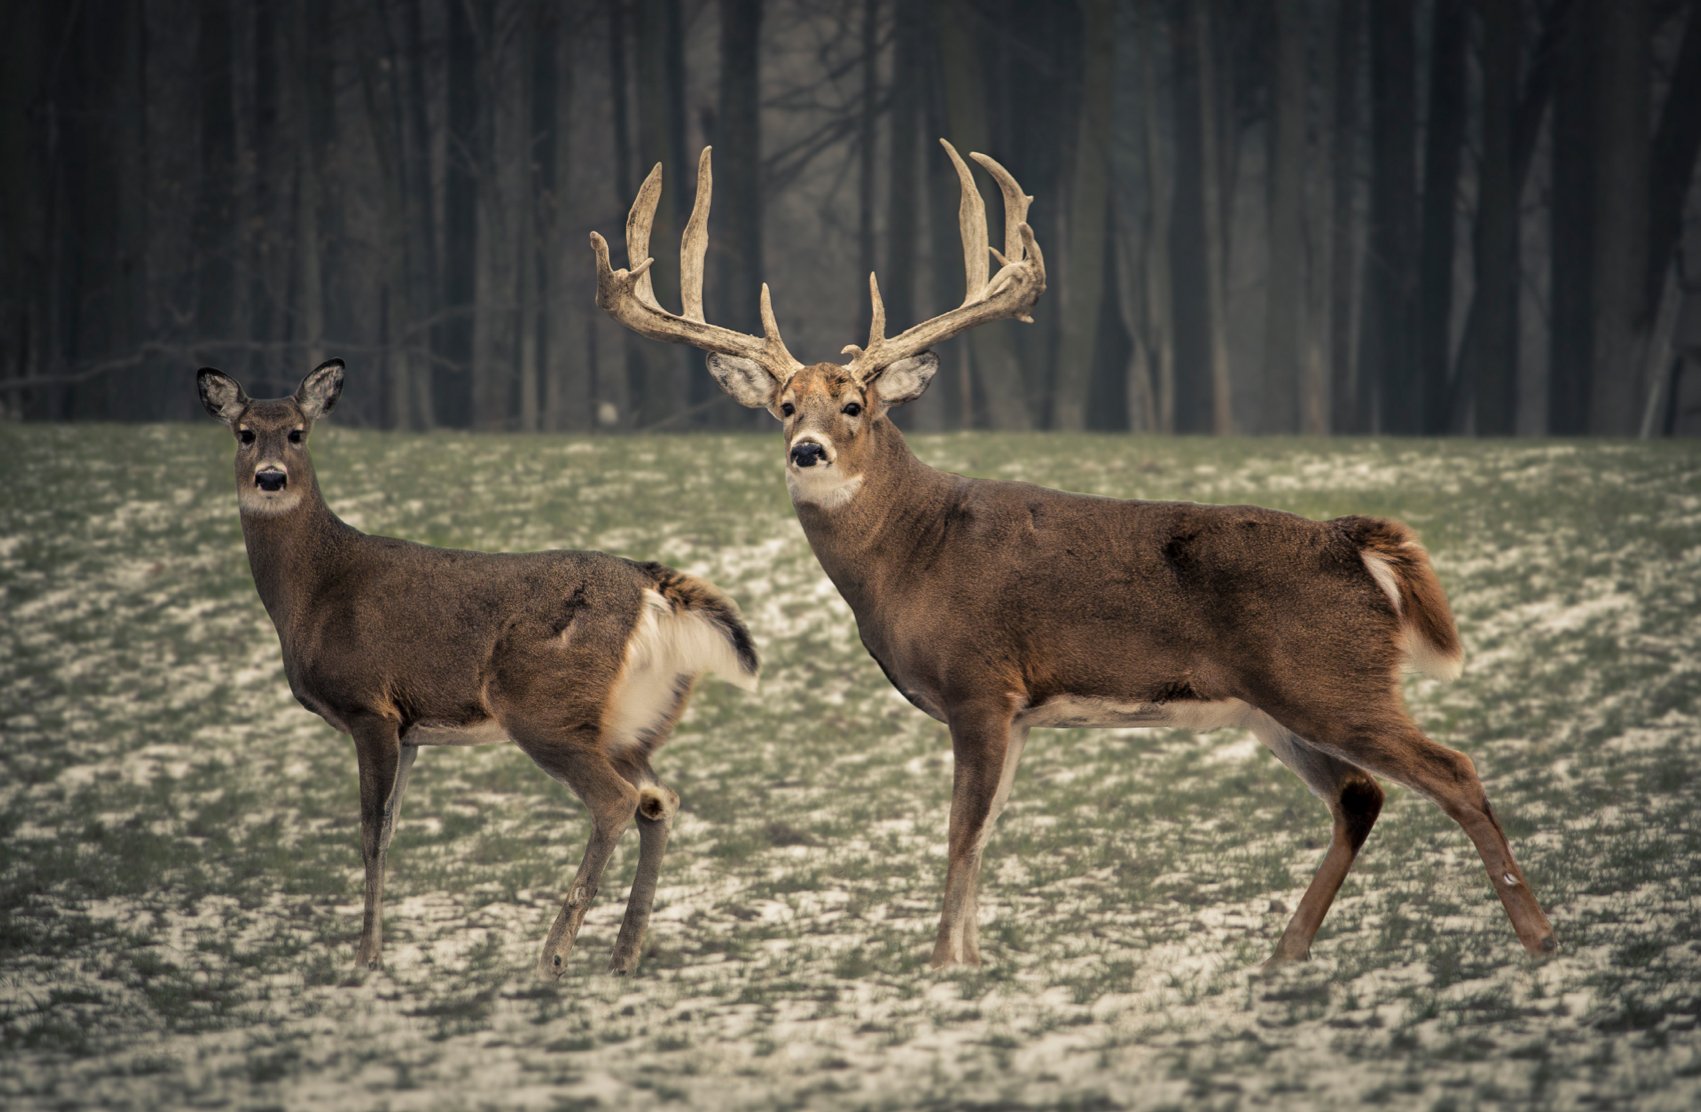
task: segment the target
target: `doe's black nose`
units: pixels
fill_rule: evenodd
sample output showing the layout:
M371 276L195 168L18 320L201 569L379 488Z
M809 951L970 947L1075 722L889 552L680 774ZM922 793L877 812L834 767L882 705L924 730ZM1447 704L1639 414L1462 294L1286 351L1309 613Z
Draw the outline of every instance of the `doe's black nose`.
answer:
M255 478L256 484L263 491L274 492L284 489L287 482L287 473L281 470L271 469L257 471Z
M803 441L793 447L790 454L791 462L799 467L810 467L826 460L826 452L824 447L818 443L811 441Z

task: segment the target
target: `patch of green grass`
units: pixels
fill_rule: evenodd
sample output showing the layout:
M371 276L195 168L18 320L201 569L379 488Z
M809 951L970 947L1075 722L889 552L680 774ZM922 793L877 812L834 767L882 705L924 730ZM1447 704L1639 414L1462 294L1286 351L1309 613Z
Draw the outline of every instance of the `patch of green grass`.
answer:
M640 972L618 980L602 973L637 857L635 836L618 850L561 982L534 981L531 967L589 833L579 802L511 747L426 752L404 803L387 887L385 971L352 975L362 884L351 744L293 702L246 566L230 484L228 434L207 427L1 427L0 532L0 1103L263 1104L299 1090L321 1103L367 1103L375 1090L431 1095L423 1104L500 1105L518 1078L565 1105L622 1100L862 1107L1327 1105L1372 1100L1435 1106L1701 1100L1701 1059L1689 1052L1701 978L1701 833L1690 791L1701 766L1701 454L1687 444L1348 442L978 434L913 437L921 458L957 470L1109 495L1257 503L1315 516L1362 512L1403 518L1422 534L1455 606L1470 662L1459 684L1412 680L1407 698L1427 732L1470 753L1564 949L1544 966L1522 955L1465 835L1430 802L1396 787L1303 967L1255 975L1327 847L1328 813L1277 761L1230 732L1036 731L983 871L980 970L927 970L943 875L950 767L945 730L898 699L869 659L790 515L775 437L572 439L319 430L314 458L332 508L368 531L467 548L595 547L672 563L724 586L742 605L766 661L761 695L705 684L656 769L683 799ZM115 451L138 463L121 486L102 465ZM675 465L683 442L703 466Z

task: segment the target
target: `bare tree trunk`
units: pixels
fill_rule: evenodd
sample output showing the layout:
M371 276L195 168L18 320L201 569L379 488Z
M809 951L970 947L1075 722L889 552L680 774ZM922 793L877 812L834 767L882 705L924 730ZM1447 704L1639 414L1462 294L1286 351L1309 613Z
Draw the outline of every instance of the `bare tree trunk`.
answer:
M1116 143L1114 151L1130 150L1132 157L1128 166L1113 161L1119 299L1123 324L1131 339L1126 395L1130 430L1173 432L1174 418L1173 348L1171 339L1170 264L1167 249L1172 178L1162 123L1162 102L1155 39L1161 32L1163 15L1155 0L1143 0L1139 7L1119 9L1118 42L1132 44L1133 106L1118 98L1118 117L1127 120L1131 139Z
M1306 161L1306 46L1307 12L1296 6L1277 3L1272 8L1277 31L1269 149L1268 249L1261 432L1294 433L1301 428L1302 369L1308 344L1306 289L1310 286L1305 254L1304 176Z
M1220 212L1216 176L1215 118L1209 30L1202 5L1174 5L1170 8L1176 69L1174 87L1176 152L1173 218L1169 227L1173 285L1176 375L1175 430L1182 432L1213 431L1227 403L1217 396L1224 356L1217 268L1221 258L1216 223Z
M198 240L195 208L197 176L201 162L200 82L197 67L195 7L186 0L159 0L142 20L146 43L144 61L145 114L144 157L147 170L143 182L117 182L119 189L143 188L147 203L146 235L137 261L148 273L135 338L186 346L193 338L198 304L197 273L203 257L198 247L213 251L213 244ZM169 391L173 368L154 357L124 377L122 418L156 419L176 407L160 403Z
M1576 435L1587 431L1590 390L1590 371L1594 340L1594 253L1592 113L1598 76L1595 50L1595 0L1579 0L1569 11L1559 35L1552 129L1553 143L1550 217L1549 376L1549 434Z
M1452 317L1457 191L1465 123L1466 63L1466 0L1436 0L1433 12L1420 245L1420 305L1417 370L1421 408L1419 429L1430 435L1446 431L1447 386L1451 371ZM1511 80L1516 81L1519 61L1515 51L1511 58L1487 58L1489 64L1511 64Z
M410 354L402 336L412 315L409 303L409 254L412 244L407 213L403 135L405 120L400 82L402 60L392 48L386 12L375 8L365 13L363 51L384 60L385 64L361 69L361 88L378 171L381 211L382 275L380 293L382 341L385 365L385 419L395 428L411 428L413 389Z
M530 156L529 105L525 92L528 55L522 44L523 8L517 0L495 0L474 15L479 41L478 73L483 120L479 131L488 139L479 146L477 202L473 328L473 426L490 431L507 427L514 415L518 383L519 283L519 248L527 200Z
M1516 107L1511 148L1511 193L1516 199L1522 197L1548 102L1552 95L1559 45L1569 12L1577 0L1554 0L1548 7ZM1457 356L1457 366L1449 385L1447 407L1448 428L1459 430L1463 423L1463 402L1475 385L1466 370L1466 360L1475 358L1484 341L1482 335L1484 309L1481 300L1484 288L1480 279L1472 292Z
M918 283L921 225L918 216L927 200L918 167L923 105L927 88L924 69L928 10L920 5L899 0L893 4L893 61L889 95L890 105L889 146L886 203L887 224L886 251L880 281L890 328L904 328L916 321L915 296ZM943 428L943 410L939 401L924 395L901 418L906 428L925 430Z
M1701 56L1701 5L1689 4L1683 37L1653 143L1652 181L1647 236L1649 248L1644 314L1651 318L1662 298L1674 253L1682 236L1682 213L1701 148Z
M1083 98L1070 204L1068 267L1063 302L1065 322L1058 358L1052 418L1055 428L1077 431L1086 427L1087 405L1106 281L1105 246L1109 224L1109 152L1112 141L1111 110L1114 51L1114 13L1111 0L1083 0L1084 30L1082 41Z
M484 164L489 138L481 103L484 98L473 19L476 0L447 0L446 116L448 129L445 173L443 282L442 297L448 316L441 330L439 352L453 367L455 373L439 376L439 409L448 414L467 415L456 422L465 426L475 407L471 398L478 371L474 365L472 317L477 285L479 167Z
M1648 324L1644 317L1648 254L1650 157L1651 39L1648 0L1602 0L1594 150L1596 234L1594 244L1595 298L1590 431L1610 435L1635 435L1643 393L1641 360L1634 358Z
M200 139L199 194L193 231L196 295L195 326L200 336L228 340L235 332L233 315L236 272L233 255L239 248L240 232L235 219L240 170L237 158L236 127L236 99L234 93L232 9L227 0L210 0L198 6L199 28L195 62L199 78ZM229 348L206 347L200 360L228 366Z
M1329 131L1334 149L1328 166L1332 184L1332 211L1330 251L1329 428L1336 432L1366 432L1362 376L1357 373L1357 280L1362 263L1359 248L1356 198L1358 194L1358 111L1362 29L1365 0L1340 0L1333 36L1334 67Z
M652 243L662 245L678 242L691 196L691 168L683 154L680 83L683 79L682 67L672 64L679 53L682 32L678 0L639 0L637 13L640 30L637 41L637 88L640 162L645 166L658 161L673 169L653 226ZM655 425L674 417L690 394L685 360L693 357L668 345L648 345L641 350L642 390L636 401L639 425ZM656 297L666 306L679 305L677 268L663 267L654 272Z
M409 237L408 301L413 315L407 341L412 350L427 354L413 360L412 381L414 396L411 408L418 428L429 429L436 425L436 374L430 354L439 350L437 331L422 324L441 305L440 260L437 243L438 224L432 173L432 135L427 112L426 55L422 25L422 0L408 0L405 11L407 36L407 94L402 98L405 113L397 125L404 138L406 223L414 232Z
M1364 386L1376 382L1378 426L1384 432L1411 433L1420 429L1421 396L1417 387L1414 351L1416 336L1416 285L1414 281L1415 156L1413 6L1410 0L1381 0L1371 23L1371 93L1373 166L1369 250L1366 265L1365 319L1361 341L1360 369Z
M1515 167L1520 43L1519 13L1514 6L1493 0L1482 0L1484 38L1482 54L1483 92L1482 168L1475 237L1475 259L1480 328L1465 338L1472 346L1461 359L1461 371L1475 387L1477 430L1480 435L1507 436L1516 432L1518 373L1519 233L1519 185Z
M986 92L972 37L965 30L973 25L963 0L935 0L934 30L939 49L947 112L954 144L961 150L986 150L990 133L985 100ZM999 429L1028 429L1034 425L1029 387L1012 355L1010 329L1020 326L1007 322L971 332L966 339L974 373L990 424Z
M534 150L536 95L540 68L547 67L553 46L543 34L542 8L527 4L521 20L522 36L511 66L517 73L518 99L514 180L517 233L516 237L518 325L518 428L524 432L537 432L540 428L541 402L539 337L540 321L538 284L537 203L540 185Z
M578 227L573 224L569 178L574 138L574 46L581 31L575 16L557 12L546 33L552 64L540 70L537 94L540 142L543 154L540 206L546 298L542 301L545 338L544 425L551 430L587 433L594 427L594 402L589 329L594 302Z
M0 418L19 416L25 402L20 392L6 391L6 382L52 371L45 363L51 301L58 296L56 217L58 159L52 147L51 101L41 94L53 88L57 67L50 64L50 27L57 23L41 4L10 5L0 17L0 30L13 51L0 69Z
M615 211L625 214L635 195L634 157L631 148L627 53L630 45L626 27L626 0L607 0L606 9L609 44L614 168ZM635 416L630 386L640 365L641 344L638 338L622 328L609 329L604 321L603 342L596 344L596 399L598 424L613 427L631 427Z
M849 304L858 306L851 334L860 337L868 334L873 304L866 291L867 276L876 269L876 235L875 231L878 91L878 28L880 0L863 0L861 17L862 81L858 123L858 190L857 275L850 294Z

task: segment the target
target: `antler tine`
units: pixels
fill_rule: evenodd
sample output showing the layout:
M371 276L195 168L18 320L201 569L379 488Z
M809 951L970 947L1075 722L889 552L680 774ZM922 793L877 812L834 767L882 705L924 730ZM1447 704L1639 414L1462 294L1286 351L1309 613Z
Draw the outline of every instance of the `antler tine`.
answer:
M694 204L682 236L681 247L681 286L684 316L689 320L705 321L703 295L705 257L708 243L707 230L712 194L711 147L705 146L700 154Z
M871 300L871 320L867 348L873 348L885 340L886 315L875 272L870 271L869 284Z
M948 141L940 139L958 174L963 194L959 212L968 292L961 306L916 324L892 338L884 337L885 316L874 275L869 276L874 315L867 347L847 346L843 352L852 357L847 368L861 380L902 359L914 356L977 325L999 319L1014 319L1031 323L1030 311L1046 288L1044 260L1026 216L1033 198L1024 193L1012 175L995 160L977 153L971 156L998 180L1005 204L1005 253L999 253L988 244L984 206L967 165ZM989 280L989 255L998 257L1001 267Z
M600 233L589 234L597 269L596 304L629 330L654 339L691 345L703 351L753 360L780 382L802 365L787 351L773 315L768 288L763 286L761 304L764 334L756 336L707 323L704 312L703 292L708 220L712 190L710 150L705 148L700 157L696 199L681 240L681 285L684 313L678 315L661 307L655 297L650 272L649 242L662 188L662 167L658 163L644 180L628 214L626 228L629 267L616 270L611 265L608 245Z
M653 307L660 307L653 292L653 280L647 272L640 274L639 267L649 256L649 241L662 189L662 165L659 161L652 168L640 187L628 214L626 225L626 244L629 268L636 279L635 293L639 300Z
M871 271L869 277L871 304L870 330L866 346L860 346L854 343L845 345L841 350L841 354L852 356L851 369L854 373L861 373L857 370L862 364L865 353L876 349L885 342L885 329L886 315L875 272Z
M767 283L763 283L761 287L759 307L766 348L782 361L794 369L802 364L791 355L784 342L772 308L770 289Z
M959 223L964 259L966 286L964 306L979 299L986 286L989 270L986 214L983 202L970 170L953 146L941 137L940 142L951 159L959 178L961 189L961 199L959 209Z
M1020 229L1026 220L1027 211L1034 198L1025 194L1020 185L1009 171L993 158L978 152L971 152L970 157L990 173L998 183L1003 194L1005 225L1005 250L1003 255L998 256L1001 264L1021 260L1019 250L1022 245Z

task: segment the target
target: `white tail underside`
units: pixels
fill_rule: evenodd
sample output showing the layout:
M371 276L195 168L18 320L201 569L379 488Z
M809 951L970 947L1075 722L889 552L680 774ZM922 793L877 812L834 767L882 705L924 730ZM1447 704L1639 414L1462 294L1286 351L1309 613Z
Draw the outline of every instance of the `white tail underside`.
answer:
M1420 634L1412 628L1404 612L1397 576L1392 565L1386 558L1376 553L1361 551L1361 557L1367 569L1390 600L1396 613L1402 618L1401 643L1411 666L1420 673L1441 680L1455 680L1463 673L1463 654L1445 654L1438 651Z
M635 745L663 723L674 710L683 684L705 673L713 673L744 690L755 690L758 676L745 671L724 631L700 610L676 609L656 591L645 589L638 622L627 644L622 672L613 689L605 722L605 731L616 744Z

